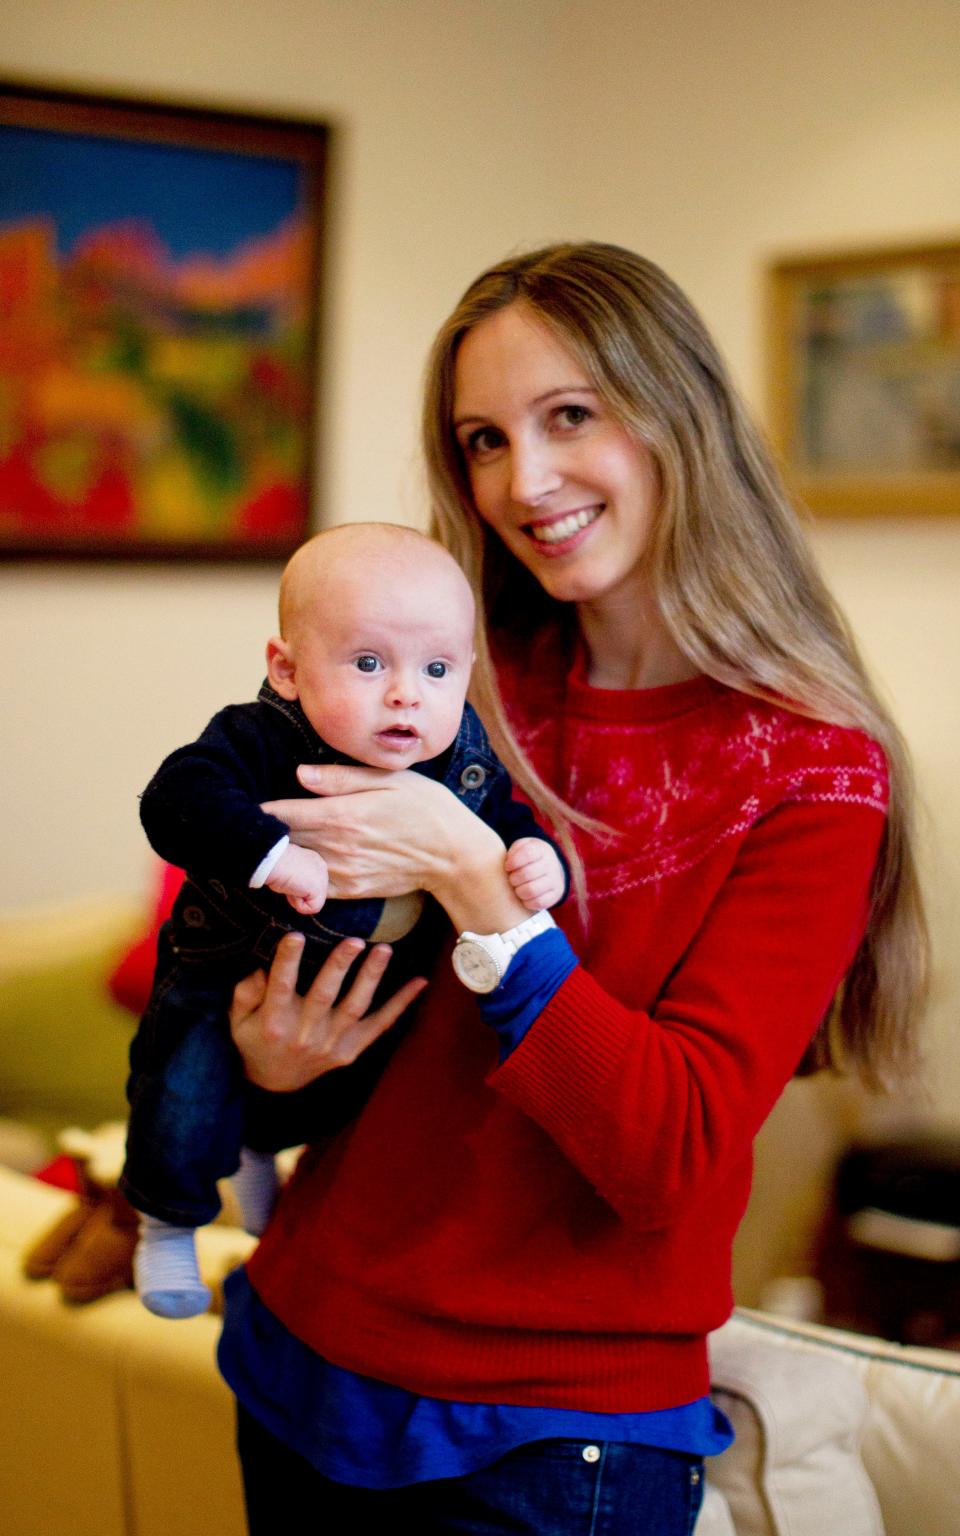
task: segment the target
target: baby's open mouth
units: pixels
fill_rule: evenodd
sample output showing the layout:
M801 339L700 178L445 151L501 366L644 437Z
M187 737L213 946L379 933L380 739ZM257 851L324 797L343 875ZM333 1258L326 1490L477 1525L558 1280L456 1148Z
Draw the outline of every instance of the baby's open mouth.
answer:
M406 743L418 740L418 734L414 728L410 726L397 725L383 730L377 733L380 738L389 741Z

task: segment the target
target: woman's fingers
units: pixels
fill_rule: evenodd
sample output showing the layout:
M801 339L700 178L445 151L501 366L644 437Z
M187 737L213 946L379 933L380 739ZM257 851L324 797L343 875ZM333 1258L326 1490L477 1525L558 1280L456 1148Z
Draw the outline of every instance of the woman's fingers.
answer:
M375 1011L356 1016L343 1015L347 1022L339 1037L339 1047L344 1064L349 1064L380 1036L390 1028L425 989L428 983L426 978L414 978L406 983Z
M364 949L364 942L360 939L346 939L336 946L326 960L303 998L300 1013L300 1037L308 1040L318 1033L325 1034L330 1029L329 1017L339 995L348 972ZM369 964L369 958L363 965Z
M428 979L424 977L416 977L406 983L374 1013L367 1016L368 1021L377 1023L377 1033L382 1033L393 1024L428 986Z
M230 1012L230 1020L232 1025L256 1011L262 1003L267 989L267 978L263 970L258 970L240 981L235 987Z
M348 1065L375 1039L393 1024L427 985L425 978L416 978L408 982L376 1010L369 1011L377 989L387 969L392 953L388 945L376 945L368 953L348 989L339 996L347 972L363 946L359 940L347 940L334 950L303 999L299 1043L303 1048L320 1050L329 1065Z
M327 795L345 795L382 787L392 776L391 770L361 766L302 764L297 768L297 776L302 785L316 794Z
M333 1006L326 985L320 987L314 997L314 990L339 951L333 953L305 998L304 1023L304 1038L321 1046L332 1065L347 1065L389 1025L367 1012L393 953L387 945L376 945L366 956L351 985ZM335 997L339 994L347 971L331 970L333 981L339 976ZM349 956L347 970L361 947Z
M379 1009L368 1011L391 956L388 946L376 945L368 954L348 987L344 990L347 975L364 948L362 939L345 939L330 953L305 995L298 994L296 986L304 942L302 935L288 933L279 944L268 978L261 971L242 980L235 989L230 1015L233 1038L244 1059L248 1077L260 1086L275 1091L290 1091L337 1067L348 1064L399 1017L425 984L419 980L405 985Z
M285 935L277 946L267 979L265 997L266 1005L279 1004L287 1000L295 993L301 957L305 942L302 934L292 932Z
M324 765L300 765L297 771L298 778L305 788L319 796L338 796L385 788L396 775L385 769L330 764ZM293 830L312 830L317 824L317 802L300 798L264 802L262 809L282 820Z

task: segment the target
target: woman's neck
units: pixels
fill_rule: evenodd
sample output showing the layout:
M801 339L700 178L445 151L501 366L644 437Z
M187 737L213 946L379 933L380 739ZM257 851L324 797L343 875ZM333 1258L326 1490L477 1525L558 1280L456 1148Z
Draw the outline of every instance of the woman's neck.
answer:
M635 588L623 597L611 595L600 601L579 604L577 610L578 624L587 655L586 675L589 684L600 689L648 689L686 681L698 675L698 669L689 662L668 632L658 606L652 596L638 594Z

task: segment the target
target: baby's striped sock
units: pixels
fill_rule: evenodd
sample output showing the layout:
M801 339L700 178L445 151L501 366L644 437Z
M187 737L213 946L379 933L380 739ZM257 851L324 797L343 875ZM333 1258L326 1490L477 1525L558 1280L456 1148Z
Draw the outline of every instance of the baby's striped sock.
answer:
M278 1179L273 1154L260 1152L245 1147L241 1149L239 1167L231 1180L240 1205L245 1230L253 1236L260 1236L265 1229L275 1203L278 1189Z
M159 1316L170 1318L184 1318L207 1312L212 1295L200 1276L196 1257L195 1229L174 1226L148 1216L142 1216L140 1240L134 1255L134 1279L138 1295L147 1309Z

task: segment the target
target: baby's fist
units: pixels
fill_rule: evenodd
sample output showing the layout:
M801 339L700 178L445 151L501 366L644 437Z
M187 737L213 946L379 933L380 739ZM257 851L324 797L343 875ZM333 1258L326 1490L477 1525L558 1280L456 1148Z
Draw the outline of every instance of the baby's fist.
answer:
M551 907L561 900L566 885L564 869L556 852L549 843L539 837L524 837L513 843L506 853L505 869L511 885L518 899L532 912Z
M325 903L329 879L327 864L317 852L290 843L281 855L266 881L270 889L285 896L292 907L301 915L311 915L320 911Z

